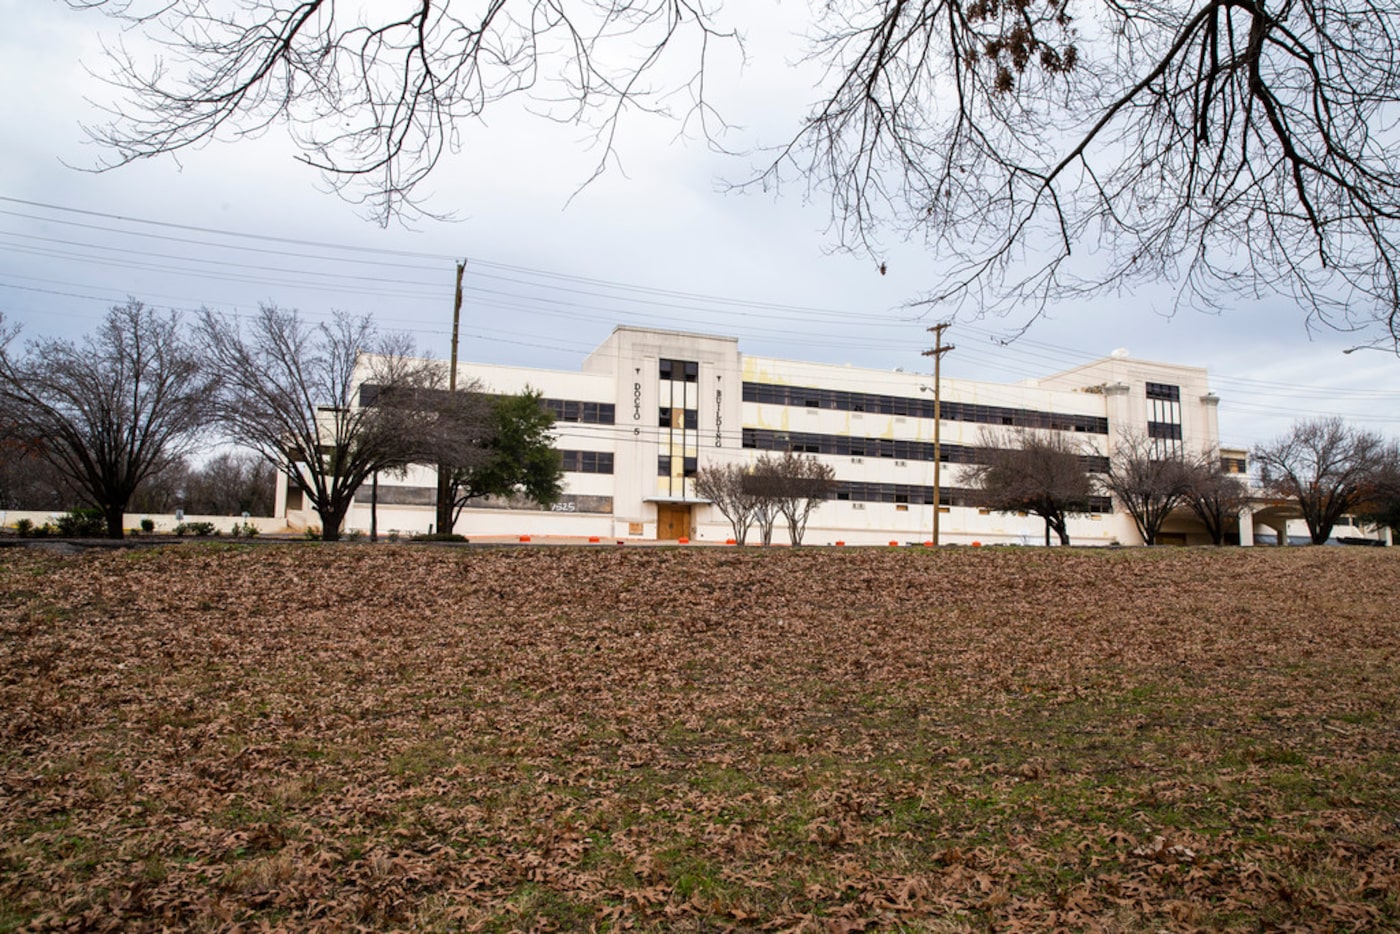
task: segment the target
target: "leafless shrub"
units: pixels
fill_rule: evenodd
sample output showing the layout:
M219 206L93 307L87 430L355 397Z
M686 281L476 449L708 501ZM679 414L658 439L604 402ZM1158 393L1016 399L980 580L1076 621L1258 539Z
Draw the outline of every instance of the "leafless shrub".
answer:
M697 469L694 481L696 494L710 502L729 521L737 544L744 545L754 522L757 497L746 486L745 481L747 474L745 467L736 463L724 464L707 464Z

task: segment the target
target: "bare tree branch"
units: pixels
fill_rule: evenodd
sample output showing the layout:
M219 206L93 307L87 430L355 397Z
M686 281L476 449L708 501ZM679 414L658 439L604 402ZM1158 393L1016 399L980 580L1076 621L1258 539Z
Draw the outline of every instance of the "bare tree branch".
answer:
M696 470L694 481L696 495L710 502L730 522L737 545L744 545L755 518L756 496L745 486L747 471L742 465L732 463L723 465L707 464Z
M715 117L703 100L704 73L712 39L734 37L713 27L713 13L695 0L417 0L357 5L343 0L67 0L72 8L101 9L123 20L167 53L151 62L119 45L109 48L109 80L125 97L110 106L111 121L87 131L113 155L104 168L195 147L219 138L253 136L280 122L288 127L306 164L317 169L343 196L365 205L379 222L421 208L414 194L443 156L461 146L461 129L501 102L517 96L540 105L551 118L593 126L602 149L598 172L612 155L617 127L628 111L667 112L669 88L647 84L676 58L688 57L689 110L706 134Z
M798 179L830 200L833 232L842 246L876 253L887 229L923 238L941 265L923 301L982 313L1020 310L1034 318L1049 302L1171 283L1176 307L1223 308L1236 299L1283 294L1304 307L1310 323L1400 335L1400 269L1395 264L1400 187L1400 7L1383 0L828 0L813 13L813 59L826 67L815 106L753 184L775 185ZM616 158L617 127L632 112L667 113L677 97L710 142L725 127L704 97L712 41L734 35L718 25L718 8L697 0L407 0L348 7L350 0L67 0L75 8L101 9L126 20L167 52L155 61L115 46L110 79L124 95L107 125L91 128L116 165L286 124L307 162L380 221L417 208L416 193L444 154L461 147L466 126L506 99L531 100L547 117L590 126L600 151L594 177Z
M1396 335L1400 280L1394 260L1400 193L1394 108L1400 103L1400 8L1374 0L1273 3L1262 0L1031 0L1008 4L951 0L830 2L815 54L828 63L832 82L802 128L778 153L761 181L775 184L795 174L831 198L833 225L843 245L878 253L878 232L892 225L921 236L952 265L925 301L985 311L1035 310L1054 300L1129 289L1163 280L1176 284L1178 303L1218 309L1234 298L1280 293L1296 299L1315 321L1346 329L1380 325Z
M1187 480L1184 501L1205 527L1215 545L1223 544L1227 524L1236 518L1248 500L1248 490L1242 479L1224 471L1218 449L1209 449L1187 462Z
M777 502L777 510L788 526L790 543L795 546L801 545L811 513L833 495L836 486L834 469L828 464L822 463L814 456L801 455L788 451L775 463L772 494Z

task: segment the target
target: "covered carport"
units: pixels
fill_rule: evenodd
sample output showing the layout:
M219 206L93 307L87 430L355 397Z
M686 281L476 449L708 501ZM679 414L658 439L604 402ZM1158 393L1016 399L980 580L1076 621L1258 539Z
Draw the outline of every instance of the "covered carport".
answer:
M1224 543L1247 547L1259 544L1273 544L1284 546L1289 544L1288 525L1290 521L1303 519L1302 509L1294 502L1286 499L1256 494L1247 499L1232 523L1227 520L1224 532ZM1211 539L1206 527L1190 508L1182 506L1174 510L1163 524L1158 540L1159 544L1194 545L1211 544ZM1389 528L1381 531L1379 538L1385 545L1393 544ZM1274 536L1272 543L1266 536L1271 531ZM1261 542L1259 535L1265 536Z
M1287 523L1290 519L1303 519L1303 513L1296 503L1286 499L1252 496L1239 513L1240 546L1251 546L1256 544L1255 533L1256 527L1262 526L1275 532L1277 545L1285 547L1288 543Z

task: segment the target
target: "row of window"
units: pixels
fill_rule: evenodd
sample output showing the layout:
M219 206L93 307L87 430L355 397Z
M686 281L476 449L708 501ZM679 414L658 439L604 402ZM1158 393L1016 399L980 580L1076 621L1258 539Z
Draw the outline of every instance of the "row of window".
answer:
M1180 402L1180 388L1176 385L1146 382L1146 397L1149 399L1176 402Z
M901 439L875 438L743 428L742 445L748 449L861 457L872 457L929 462L934 460L932 443ZM972 464L981 463L979 447L944 443L940 445L939 458L941 463ZM1100 455L1086 455L1081 458L1089 472L1106 473L1109 467L1108 458Z
M745 382L743 386L743 400L747 402L933 419L934 403L932 398L894 396L826 389ZM1108 419L1088 415L1055 413L1026 409L983 405L948 401L940 404L940 415L943 420L1089 433L1108 434Z
M615 424L615 405L611 403L546 398L540 400L540 404L553 414L556 421L609 425ZM359 388L359 406L364 407L378 405L385 393L383 387L372 383L364 383ZM424 405L440 405L447 400L449 393L443 390L417 390L414 399Z
M614 454L609 452L566 450L561 450L563 469L567 472L599 474L614 474Z
M844 482L836 483L833 499L840 501L893 503L899 505L931 505L933 501L933 490L931 486L881 483ZM939 493L940 506L976 506L983 500L981 491L969 488L941 487ZM1089 512L1097 514L1112 513L1112 502L1108 496L1091 496L1088 502Z
M933 400L745 382L743 386L743 401L925 418L933 418ZM947 402L941 403L941 415L946 420L1102 434L1107 434L1107 419L1090 416L1057 414L1032 410ZM542 398L541 404L554 414L555 421L607 425L616 423L616 406L612 403ZM673 409L662 407L659 411L659 427L695 430L698 425L698 410L683 408L682 423L676 423ZM694 361L662 360L662 377L694 382L697 365ZM378 401L379 387L366 384L361 387L360 405L371 405ZM925 458L909 455L870 452L870 456L884 456Z
M660 407L659 412L659 427L666 428L683 428L687 430L696 430L698 426L698 409L675 409L668 407ZM677 412L683 413L679 419L673 414Z
M1149 403L1148 421L1150 427L1153 423L1164 425L1180 425L1182 420L1181 415L1181 407L1180 402L1157 399L1151 399Z
M541 404L554 415L556 421L609 425L615 424L615 405L611 403L546 398L540 400ZM359 387L359 405L363 407L377 405L384 390L376 384L365 383ZM440 390L423 390L417 395L425 401L440 401L437 397L445 399L448 394Z
M609 425L615 424L615 405L611 403L591 402L574 400L544 399L541 403L554 414L556 421Z
M1150 458L1154 460L1167 460L1180 457L1182 453L1182 441L1166 438L1153 438L1149 453Z
M930 505L933 501L933 490L931 486L840 481L836 484L832 498L839 501L896 503L901 504ZM974 491L953 487L940 488L940 503L945 506L963 505Z
M1145 386L1149 409L1147 431L1152 443L1152 456L1159 458L1168 458L1180 455L1182 436L1180 388L1176 385L1148 382Z
M661 358L658 363L658 377L663 382L697 383L699 363L695 361ZM663 429L695 431L698 426L698 410L688 408L663 406L658 409L658 426ZM667 478L669 488L676 492L672 474L673 456L661 454L658 458L658 476ZM682 478L694 477L698 468L697 457L682 457ZM677 392L674 384L670 391L672 401L676 401ZM685 390L679 394L683 398L694 390ZM685 483L682 479L682 492Z
M659 379L664 380L672 380L692 383L698 381L698 361L687 361L662 358L659 362Z
M673 457L669 455L661 455L658 459L658 476L670 477L672 472ZM694 477L698 469L698 459L694 457L684 457L682 466L683 476L687 478Z

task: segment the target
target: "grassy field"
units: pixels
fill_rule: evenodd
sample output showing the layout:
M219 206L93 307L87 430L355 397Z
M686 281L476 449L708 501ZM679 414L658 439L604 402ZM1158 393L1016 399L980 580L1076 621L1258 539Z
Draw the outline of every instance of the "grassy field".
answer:
M1400 551L1363 549L1085 550L501 549L213 544L59 557L11 548L0 562L0 930L77 928L527 930L571 929L708 930L1397 930L1400 920Z

